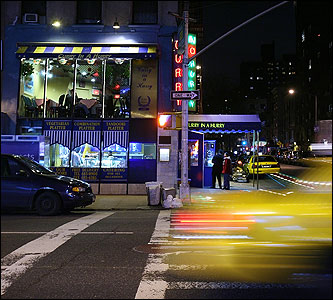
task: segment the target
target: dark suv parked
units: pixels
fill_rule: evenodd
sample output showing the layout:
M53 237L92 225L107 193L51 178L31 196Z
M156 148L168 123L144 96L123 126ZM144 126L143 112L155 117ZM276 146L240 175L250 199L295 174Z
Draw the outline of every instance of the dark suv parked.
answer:
M36 209L39 215L55 215L63 211L68 211L78 207L83 207L92 204L95 200L95 196L92 191L90 184L83 181L68 177L58 175L32 160L24 156L7 154L1 154L1 209L12 208Z

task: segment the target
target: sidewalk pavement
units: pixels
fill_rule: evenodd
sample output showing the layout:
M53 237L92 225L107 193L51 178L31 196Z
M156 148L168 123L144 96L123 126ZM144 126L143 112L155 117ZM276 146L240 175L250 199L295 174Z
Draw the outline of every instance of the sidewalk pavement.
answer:
M105 210L156 210L165 209L160 205L149 205L147 195L96 195L96 201L92 204L83 208L76 208L75 211ZM222 190L218 188L213 189L208 187L202 188L198 188L190 187L190 193L191 199L196 199L194 198L205 196L205 195L209 196L216 193L231 193L237 191L256 190L256 184L253 188L253 182L247 183L242 183L231 181L230 184L230 190ZM179 189L177 189L177 198L179 195Z

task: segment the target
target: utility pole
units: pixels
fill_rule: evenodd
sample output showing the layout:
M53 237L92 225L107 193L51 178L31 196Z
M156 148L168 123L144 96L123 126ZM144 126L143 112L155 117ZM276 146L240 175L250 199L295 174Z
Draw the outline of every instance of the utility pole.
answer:
M181 158L181 174L180 195L180 199L184 202L190 202L190 190L188 180L188 165L189 167L188 160L189 160L188 155L188 100L182 100L182 129ZM189 2L185 0L184 5L184 9L183 13L184 21L184 35L185 43L184 47L185 49L183 57L183 90L187 90L188 86L188 33L189 11Z

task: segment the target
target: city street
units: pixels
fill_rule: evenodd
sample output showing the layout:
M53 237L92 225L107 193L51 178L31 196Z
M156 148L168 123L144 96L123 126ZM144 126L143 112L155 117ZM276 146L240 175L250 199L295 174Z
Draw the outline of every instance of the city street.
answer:
M75 298L132 299L137 298L154 299L213 299L306 299L331 298L331 274L307 274L308 282L278 283L263 283L239 281L213 280L210 275L205 278L204 265L202 275L190 276L186 273L196 266L187 265L184 260L180 265L171 260L175 254L188 255L195 249L184 244L182 248L169 237L174 236L176 228L174 224L182 210L173 209L109 210L89 210L87 206L86 210L76 210L70 213L54 217L42 217L30 212L13 212L3 213L1 219L1 267L2 271L1 288L1 295L3 299L33 298L42 299ZM236 192L207 189L193 189L192 200L198 203L205 195L208 199L221 198L227 205L231 195ZM260 180L261 189L278 189L283 194L285 180L267 178ZM295 175L303 167L282 166L282 171L287 170ZM253 190L252 181L244 185ZM231 183L232 188L241 184Z
M288 1L1 1L1 245L1 299L332 299L332 1Z

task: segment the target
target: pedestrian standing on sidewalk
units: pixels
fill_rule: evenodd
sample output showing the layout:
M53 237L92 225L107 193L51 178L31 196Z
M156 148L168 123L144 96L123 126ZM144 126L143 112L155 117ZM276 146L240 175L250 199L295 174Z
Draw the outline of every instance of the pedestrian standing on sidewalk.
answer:
M222 173L223 175L224 173L223 185L223 189L226 190L230 190L230 176L232 172L231 160L230 157L226 151L224 154L223 166Z
M219 184L219 188L222 189L222 184L221 177L223 161L223 153L221 149L220 149L217 154L213 157L212 161L213 165L212 172L212 184L211 188L215 188L216 179L216 177Z

